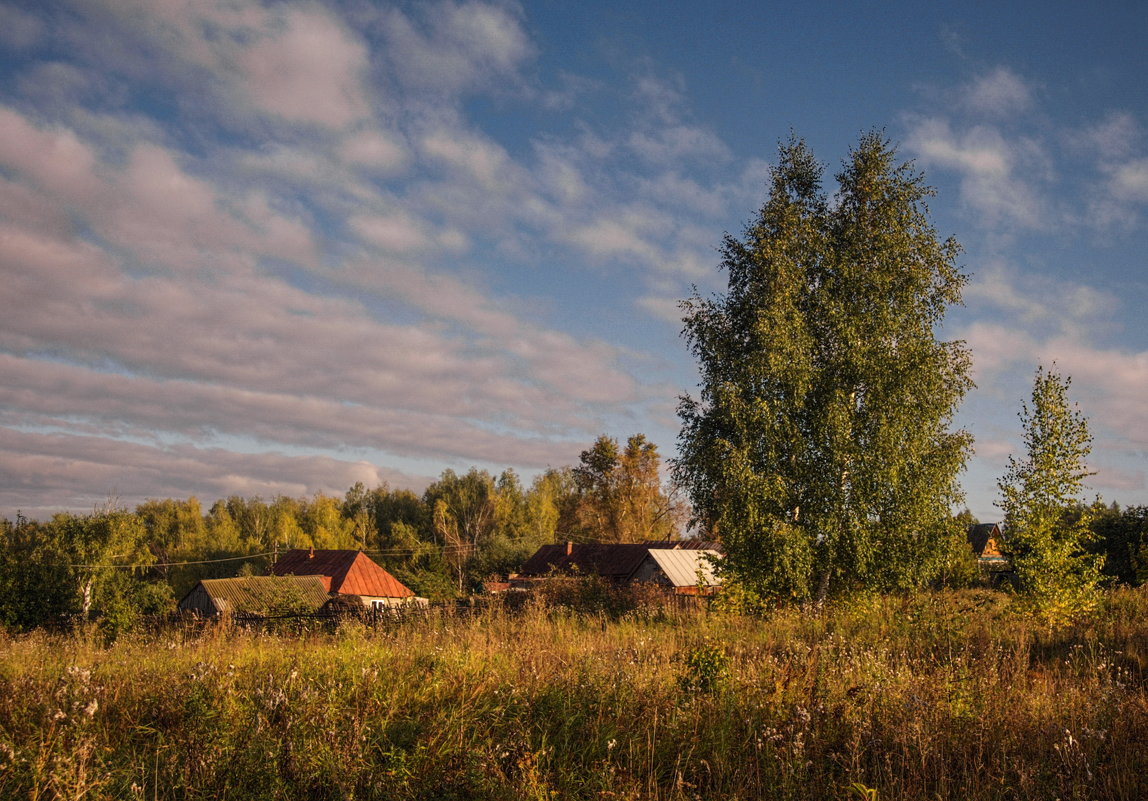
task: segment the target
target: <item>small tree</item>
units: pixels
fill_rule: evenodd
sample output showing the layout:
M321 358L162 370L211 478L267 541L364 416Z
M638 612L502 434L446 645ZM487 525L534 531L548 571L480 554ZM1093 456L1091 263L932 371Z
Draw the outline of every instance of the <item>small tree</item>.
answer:
M1024 432L1025 457L1019 461L1010 455L1007 471L998 484L1003 497L998 505L1004 512L1005 546L1021 589L1036 609L1055 623L1095 607L1102 557L1087 553L1091 509L1078 501L1087 476L1091 475L1085 463L1092 446L1086 418L1067 396L1071 380L1041 366L1036 373L1030 404L1023 404L1019 414Z

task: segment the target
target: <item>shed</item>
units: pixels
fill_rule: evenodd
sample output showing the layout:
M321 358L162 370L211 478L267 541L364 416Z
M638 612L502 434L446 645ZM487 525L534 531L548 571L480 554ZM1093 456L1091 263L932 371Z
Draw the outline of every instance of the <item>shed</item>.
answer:
M313 576L287 577L265 576L241 577L217 579L205 579L197 583L179 603L178 609L207 617L242 614L259 615L297 613L311 614L317 611L330 598L322 577Z
M271 573L276 576L315 576L323 579L329 593L358 598L365 607L380 608L416 602L415 594L361 551L356 550L314 549L291 549L280 557L271 568Z
M631 581L640 582L651 582L673 588L674 592L680 594L709 594L722 583L715 572L714 560L722 558L720 552L713 550L674 550L650 548L645 558L631 577Z

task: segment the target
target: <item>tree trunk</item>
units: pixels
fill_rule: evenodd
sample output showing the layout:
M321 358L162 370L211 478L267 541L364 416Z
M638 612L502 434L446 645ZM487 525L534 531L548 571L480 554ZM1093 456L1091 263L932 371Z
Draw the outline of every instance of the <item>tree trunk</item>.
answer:
M90 619L90 614L92 605L92 601L94 578L90 574L84 581L81 587L81 616L85 621Z
M815 599L818 605L824 604L828 596L830 585L831 572L828 566L822 571L817 592Z

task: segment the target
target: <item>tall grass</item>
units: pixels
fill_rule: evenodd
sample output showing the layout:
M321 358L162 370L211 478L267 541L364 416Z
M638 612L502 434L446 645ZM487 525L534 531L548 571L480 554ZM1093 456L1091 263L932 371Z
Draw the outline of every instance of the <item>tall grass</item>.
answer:
M1114 592L1100 616L1073 629L1048 631L1011 612L1007 597L989 592L870 598L819 610L781 609L764 618L640 609L618 618L537 605L517 611L494 608L472 618L446 614L376 628L350 624L336 632L256 633L222 625L204 631L141 635L106 646L95 635L0 637L0 798L279 799L835 799L873 797L883 799L1139 799L1148 797L1148 592Z

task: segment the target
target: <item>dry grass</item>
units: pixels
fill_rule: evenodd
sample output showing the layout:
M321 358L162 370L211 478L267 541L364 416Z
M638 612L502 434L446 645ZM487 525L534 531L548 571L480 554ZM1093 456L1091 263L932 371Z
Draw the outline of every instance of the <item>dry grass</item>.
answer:
M1006 596L983 592L868 599L822 610L781 609L766 619L717 614L633 613L620 619L537 607L515 612L493 609L473 619L448 615L375 629L349 625L335 633L258 634L221 626L196 634L179 631L127 638L105 648L94 636L0 638L0 798L280 799L620 799L823 799L872 797L890 799L1140 799L1148 796L1148 591L1120 591L1095 620L1066 631L1048 632L1011 613Z

